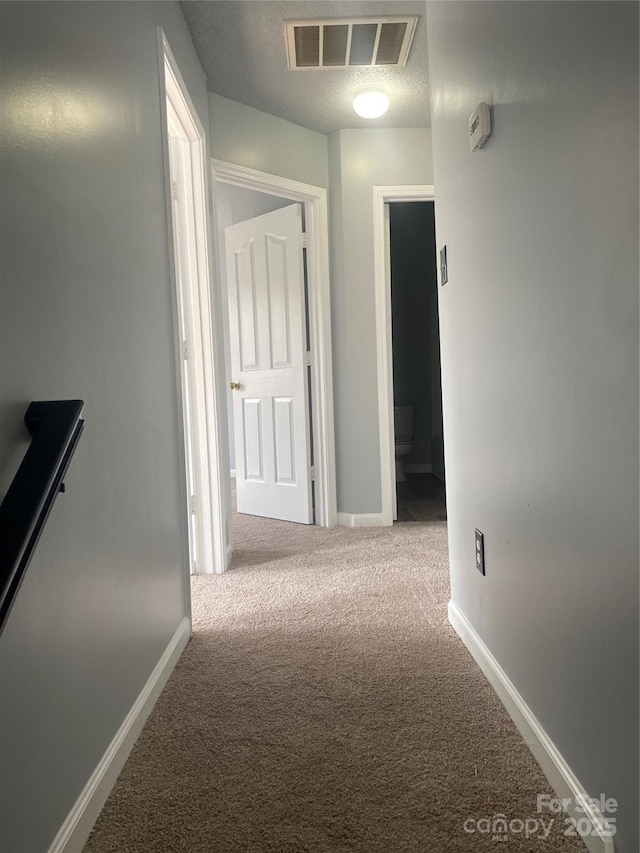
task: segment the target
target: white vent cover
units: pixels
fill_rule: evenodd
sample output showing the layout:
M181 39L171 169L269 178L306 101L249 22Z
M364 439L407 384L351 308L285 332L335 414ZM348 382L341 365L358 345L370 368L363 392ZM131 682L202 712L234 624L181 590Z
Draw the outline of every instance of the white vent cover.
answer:
M418 21L418 17L385 17L375 18L285 21L285 34L289 70L312 70L357 67L384 67L405 65Z

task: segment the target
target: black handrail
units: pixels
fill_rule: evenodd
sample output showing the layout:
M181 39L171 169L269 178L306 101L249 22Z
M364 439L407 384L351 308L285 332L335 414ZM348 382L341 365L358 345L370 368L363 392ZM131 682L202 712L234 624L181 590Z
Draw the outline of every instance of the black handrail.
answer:
M0 506L0 633L3 628L57 494L65 489L63 480L84 426L81 416L84 404L82 400L31 402L23 419L33 439Z

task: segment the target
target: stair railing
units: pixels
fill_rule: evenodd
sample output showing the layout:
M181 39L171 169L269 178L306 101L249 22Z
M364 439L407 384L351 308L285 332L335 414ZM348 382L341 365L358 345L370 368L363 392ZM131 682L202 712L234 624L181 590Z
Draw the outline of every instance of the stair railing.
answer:
M66 491L63 480L83 429L84 421L81 417L84 401L80 400L31 402L23 419L31 436L31 443L0 506L0 634L3 629L38 541L58 493Z

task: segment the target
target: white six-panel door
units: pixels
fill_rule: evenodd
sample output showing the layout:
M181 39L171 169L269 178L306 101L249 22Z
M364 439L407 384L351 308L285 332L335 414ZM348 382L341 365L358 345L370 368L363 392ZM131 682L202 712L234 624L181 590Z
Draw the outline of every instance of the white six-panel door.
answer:
M240 387L233 391L234 432L236 451L237 508L239 512L309 524L313 522L310 457L310 438L301 206L293 205L226 228L225 233L230 325L232 379Z

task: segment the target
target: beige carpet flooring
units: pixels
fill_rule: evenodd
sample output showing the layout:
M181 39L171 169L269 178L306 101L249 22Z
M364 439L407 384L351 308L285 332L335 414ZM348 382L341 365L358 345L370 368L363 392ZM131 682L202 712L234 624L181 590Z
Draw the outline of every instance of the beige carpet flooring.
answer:
M223 576L193 578L194 635L157 704L85 847L86 853L408 853L514 850L556 853L585 850L580 840L564 837L565 820L557 815L546 838L542 837L552 815L536 813L536 795L551 789L502 707L447 621L448 584L446 522L400 523L392 529L323 529L237 516L233 569ZM486 819L501 815L511 822L511 831L494 838ZM534 835L531 829L540 816L546 820Z

